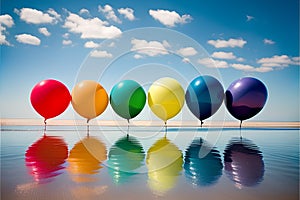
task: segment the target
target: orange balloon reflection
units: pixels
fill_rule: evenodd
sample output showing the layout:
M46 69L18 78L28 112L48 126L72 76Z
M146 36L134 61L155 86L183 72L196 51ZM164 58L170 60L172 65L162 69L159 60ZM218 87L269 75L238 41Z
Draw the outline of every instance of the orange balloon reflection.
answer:
M107 159L107 152L105 144L96 138L88 136L76 144L75 145L70 152L68 160L69 164L68 170L72 176L72 180L76 182L91 182L96 180L92 175L97 173L102 167L101 163Z
M52 178L60 174L61 174L60 170L66 168L62 165L66 162L65 161L68 156L68 149L67 145L61 137L55 136L48 136L44 135L44 136L34 143L29 147L25 154L25 159L26 165L29 169L29 173L34 177L35 181L40 183L47 182L51 181L51 177Z

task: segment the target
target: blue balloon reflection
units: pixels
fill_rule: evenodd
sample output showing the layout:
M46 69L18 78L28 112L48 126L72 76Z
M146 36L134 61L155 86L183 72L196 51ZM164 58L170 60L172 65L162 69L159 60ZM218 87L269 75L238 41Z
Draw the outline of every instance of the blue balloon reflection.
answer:
M222 175L222 170L223 166L220 154L220 152L205 141L201 138L197 139L194 139L189 147L187 148L184 163L185 174L187 178L193 185L200 186L210 186L216 183Z
M225 171L229 178L234 182L236 187L241 189L243 187L250 187L254 186L258 184L263 180L264 172L264 166L263 157L262 153L257 146L247 139L241 138L233 138L229 143L226 148L224 154Z

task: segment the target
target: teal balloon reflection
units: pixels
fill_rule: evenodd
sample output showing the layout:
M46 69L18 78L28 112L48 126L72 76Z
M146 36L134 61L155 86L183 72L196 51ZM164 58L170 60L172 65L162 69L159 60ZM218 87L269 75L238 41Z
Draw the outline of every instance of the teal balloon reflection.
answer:
M264 165L262 152L260 151L258 147L249 140L244 138L233 138L229 143L224 151L224 155L225 171L228 176L235 184L237 188L247 187L251 187L256 185L260 183L263 179L264 173Z
M216 183L222 175L223 164L221 159L220 152L215 148L210 145L205 141L201 138L199 139L194 139L189 147L187 148L184 163L185 174L187 178L193 185L200 186L210 186Z
M128 180L131 176L136 174L138 169L142 167L145 156L145 153L143 148L139 141L135 138L131 136L127 136L121 138L111 147L108 155L108 159L107 164L109 168L109 173L112 177L115 184L122 184L128 181Z

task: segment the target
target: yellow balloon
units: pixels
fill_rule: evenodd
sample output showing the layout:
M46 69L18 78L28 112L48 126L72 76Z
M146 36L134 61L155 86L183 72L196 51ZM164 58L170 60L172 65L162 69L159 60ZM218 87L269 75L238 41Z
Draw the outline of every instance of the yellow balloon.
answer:
M75 85L75 86L72 91L72 100L71 102L74 109L77 113L88 120L92 119L98 116L102 113L103 113L106 108L108 104L108 97L107 93L103 87L98 83L95 81L89 80L85 80Z
M148 104L150 108L155 115L161 119L166 122L169 119L177 115L183 107L185 98L185 94L184 90L178 81L172 78L166 77L164 77L154 82L151 86L148 91Z
M159 140L148 150L147 155L146 162L148 170L148 184L150 188L154 192L159 195L163 194L174 187L175 187L179 175L182 170L183 158L181 151L169 140L167 138L163 138Z
M71 151L67 160L69 163L68 170L72 175L74 177L72 177L75 182L86 182L93 181L92 177L88 176L84 176L84 175L88 175L95 174L102 168L101 163L107 159L107 153L105 144L93 137L87 137L75 144Z

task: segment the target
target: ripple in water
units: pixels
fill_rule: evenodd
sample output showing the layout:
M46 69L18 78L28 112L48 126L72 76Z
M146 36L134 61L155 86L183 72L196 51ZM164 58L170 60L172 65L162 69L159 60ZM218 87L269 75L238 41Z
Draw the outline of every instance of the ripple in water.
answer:
M262 153L256 145L251 142L253 141L243 138L232 138L226 148L224 152L225 171L229 178L234 182L236 187L241 189L243 187L250 187L258 185L263 180L264 172L264 164L263 157Z
M145 157L145 153L143 148L139 141L135 138L131 136L126 136L121 138L111 147L109 151L107 164L108 164L109 169L109 173L112 177L115 184L122 184L128 181L129 178L137 173L136 170L142 166Z
M54 136L48 136L44 135L44 136L34 143L29 147L25 154L25 161L30 173L34 178L35 181L39 183L43 183L51 181L53 177L57 176L62 173L59 171L65 168L63 165L68 156L68 149L66 144L62 137Z
M214 147L213 147L201 138L197 138L199 139L194 139L190 145L186 150L185 158L184 163L185 174L189 182L196 186L210 186L216 183L222 175L223 164L221 159L220 152ZM202 156L202 152L206 154Z

